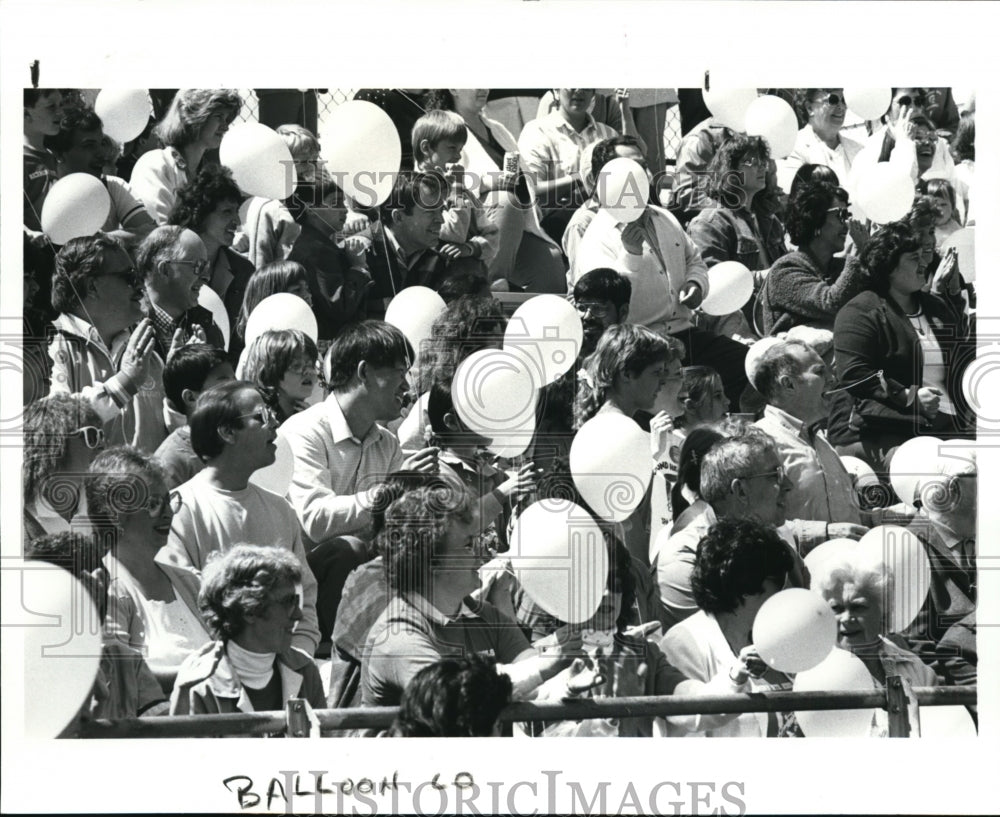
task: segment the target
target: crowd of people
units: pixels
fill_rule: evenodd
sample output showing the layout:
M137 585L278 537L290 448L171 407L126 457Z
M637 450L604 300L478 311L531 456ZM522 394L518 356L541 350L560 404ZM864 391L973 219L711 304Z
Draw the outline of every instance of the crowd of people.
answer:
M93 719L278 710L293 696L319 707L400 706L393 736L511 734L498 715L510 701L646 695L700 695L792 688L794 676L767 665L754 645L754 616L782 588L810 588L837 616L837 647L863 659L876 689L900 673L917 686L976 683L976 470L967 458L919 476L912 495L896 496L890 476L895 452L916 437L974 441L977 423L961 385L975 351L975 290L945 240L974 223L974 99L959 110L947 89L896 88L881 120L863 121L848 111L842 88L767 90L795 103L801 130L789 156L773 157L767 139L731 130L686 91L681 95L683 136L675 167L665 165L662 112L679 98L675 93L553 89L530 122L498 121L487 89L379 89L355 94L387 111L399 133L403 163L386 200L369 208L351 199L322 161L318 135L299 123L276 126L295 163L297 185L284 201L246 194L219 158L219 147L242 106L238 91L185 89L156 97L157 114L135 141L115 146L83 91L36 88L24 91L24 556L68 568L89 589L105 621L104 656L81 717ZM610 565L603 599L589 622L564 622L530 595L508 557L516 519L535 502L562 498L590 508L574 481L569 450L587 421L612 413L648 431L654 472L647 495L625 522L599 518ZM456 371L473 353L501 347L512 308L536 293L566 297L580 318L583 339L572 367L540 391L532 441L520 457L502 459L458 405ZM512 730L534 735L803 736L793 712L518 724ZM890 521L917 536L931 566L930 591L913 620L893 629L886 614L906 577L861 560L849 542ZM113 202L102 231L55 244L41 226L45 196L60 179L76 172L98 178ZM883 161L905 168L915 185L913 204L897 222L874 224L851 208L864 174ZM630 224L603 218L597 178L619 157L636 161L650 177L650 200ZM420 348L385 317L392 298L412 285L433 288L446 304ZM753 274L753 294L743 307L723 316L704 313L712 265L737 261ZM315 316L315 338L304 327L248 332L255 307L281 292L299 297ZM287 490L276 494L253 479L279 457L279 443L291 452ZM861 494L845 456L866 462L883 490ZM805 557L832 539L843 551L808 568ZM215 293L227 320L198 302L203 286ZM887 734L881 713L869 734Z

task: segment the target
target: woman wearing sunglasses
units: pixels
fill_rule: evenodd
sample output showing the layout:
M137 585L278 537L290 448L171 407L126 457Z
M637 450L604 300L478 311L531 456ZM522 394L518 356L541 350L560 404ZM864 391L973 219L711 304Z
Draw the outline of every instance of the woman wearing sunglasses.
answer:
M778 260L767 275L754 308L755 327L763 335L773 335L799 325L832 330L837 311L864 288L866 278L856 256L868 241L867 231L857 222L850 219L848 194L844 189L829 183L809 181L800 185L790 199L785 221L790 238L799 247ZM852 251L846 256L835 257L843 250L849 233L853 241Z
M805 119L807 124L799 130L793 150L786 159L779 163L779 183L785 191L791 192L791 182L798 168L805 164L818 164L830 167L840 180L847 180L854 160L863 148L863 144L841 133L847 112L846 102L841 88L815 88L798 90L796 100L801 120Z
M99 544L108 550L103 561L108 577L109 604L106 620L108 631L130 647L140 650L166 694L170 692L178 669L189 654L211 640L196 603L200 582L196 572L177 566L157 562L154 557L167 540L173 517L181 505L179 494L167 492L163 471L155 461L131 447L123 446L106 450L94 459L85 483L88 514Z
M54 394L29 404L24 415L23 518L23 536L25 544L42 536L71 530L70 522L77 513L86 511L81 505L83 477L93 458L104 443L104 435L100 419L87 398L79 394Z

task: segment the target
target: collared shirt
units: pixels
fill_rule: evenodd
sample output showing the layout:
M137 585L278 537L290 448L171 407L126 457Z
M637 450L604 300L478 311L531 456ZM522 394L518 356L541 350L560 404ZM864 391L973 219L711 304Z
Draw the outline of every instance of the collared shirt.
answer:
M293 452L294 468L288 496L307 536L316 543L338 535L367 535L371 524L369 492L403 464L403 455L396 437L379 424L373 424L362 441L350 429L334 392L323 402L292 416L282 425L282 433Z
M792 486L784 499L787 517L797 519L863 524L851 477L823 431L810 434L804 422L775 406L767 405L761 420L755 424L775 440L782 465Z
M518 140L522 166L537 182L551 181L576 171L585 177L589 172L589 156L584 153L599 141L619 135L612 127L596 121L588 114L588 122L581 131L577 131L563 116L559 111L526 123Z
M170 349L174 334L179 323L149 299L148 306L147 315L152 322L154 330L163 349Z

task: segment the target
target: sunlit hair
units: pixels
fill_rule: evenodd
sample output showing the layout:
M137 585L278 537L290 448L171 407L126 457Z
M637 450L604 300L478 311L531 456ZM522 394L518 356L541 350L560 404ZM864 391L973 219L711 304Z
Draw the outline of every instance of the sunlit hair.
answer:
M78 429L89 426L102 428L103 424L89 400L81 394L56 393L40 399L28 405L25 410L23 420L24 457L23 464L23 503L28 504L44 494L54 506L61 505L60 499L70 501L76 497L62 496L68 489L66 482L80 483L83 475L68 475L64 478L58 477L57 470L65 455L70 436Z
M595 350L584 363L585 377L580 378L576 403L574 407L576 428L580 427L594 416L607 399L610 392L625 372L637 374L649 366L662 362L666 363L683 358L684 349L680 342L672 338L666 338L644 327L630 324L616 324L608 328L599 339Z
M926 180L922 179L917 182L917 192L922 196L928 196L932 198L937 199L943 195L949 202L951 207L951 220L960 224L957 206L957 199L955 190L952 184L946 178L934 178Z
M466 143L468 136L468 131L464 121L460 115L452 111L440 110L431 110L419 118L413 126L411 133L411 139L416 158L418 163L428 160L430 156L430 152L422 152L420 145L425 139L432 151L441 142L447 140L462 144Z
M309 129L297 124L284 124L275 129L277 134L282 137L288 147L294 161L304 161L309 160L317 156L320 150L320 144L316 136Z
M301 330L287 329L283 330L271 330L261 333L247 348L242 373L242 378L256 385L269 407L280 412L278 398L280 382L292 366L303 366L317 375L318 352L315 342Z
M716 384L722 385L721 377L715 369L708 366L697 365L682 368L683 385L678 396L682 402L691 401L692 405L699 406L710 395Z
M248 281L236 326L236 335L242 339L245 335L246 324L252 311L260 302L274 294L289 292L301 284L309 284L306 270L300 263L284 260L270 263L255 271Z
M117 251L124 253L124 246L115 238L103 233L97 233L91 236L74 238L61 247L55 258L55 271L52 277L51 301L53 309L61 313L68 312L79 305L87 296L87 287L88 281L101 275L105 259L109 254Z
M255 385L245 380L233 380L217 384L200 394L189 417L190 439L192 450L202 461L207 462L221 455L225 450L227 444L220 434L220 429L235 427L243 410L240 405L240 397L247 392L259 392Z
M761 136L748 136L734 132L720 146L708 167L709 179L708 195L722 206L734 209L751 204L745 198L742 189L747 171L741 164L749 158L756 158L765 169L770 156L768 145Z
M827 600L842 596L844 585L852 585L867 597L868 601L880 607L882 616L881 634L888 632L889 626L888 616L893 608L892 597L894 591L893 570L879 559L867 557L859 547L849 547L842 551L837 551L822 559L818 559L810 571L810 589L819 593Z
M300 562L290 551L283 548L254 546L246 544L238 544L224 552L217 551L210 556L203 572L198 602L206 625L214 638L227 641L240 635L247 626L249 616L260 617L272 602L270 595L274 589L283 583L295 585L301 581L302 569Z
M952 141L951 146L955 162L960 162L968 160L975 161L975 113L971 112L962 116Z
M773 439L761 429L750 425L741 436L725 439L712 446L703 456L700 475L700 496L711 505L724 499L730 494L732 481L760 471L761 464L770 452L777 456L777 451Z
M327 383L331 389L345 390L356 376L359 364L363 361L372 367L387 368L399 365L409 366L414 357L414 350L405 335L394 325L378 320L366 320L346 326L333 342L328 351L324 365Z
M218 206L230 202L239 207L243 199L243 195L233 178L232 174L226 167L210 166L203 169L186 185L178 191L176 202L168 218L168 224L185 227L199 234L205 229L209 218Z
M758 392L769 402L778 394L780 387L780 379L785 375L797 378L801 373L801 363L794 353L805 353L807 357L817 354L813 348L801 340L787 340L775 344L767 349L761 356L754 371L754 383Z
M420 363L416 384L420 392L427 391L435 379L452 379L460 362L474 352L486 348L501 347L508 322L501 303L493 297L463 296L449 304L433 323L430 338L423 343L419 351Z
M204 125L212 116L220 115L228 125L237 117L243 101L235 89L181 89L177 93L163 119L154 128L154 133L165 146L181 149L199 140Z

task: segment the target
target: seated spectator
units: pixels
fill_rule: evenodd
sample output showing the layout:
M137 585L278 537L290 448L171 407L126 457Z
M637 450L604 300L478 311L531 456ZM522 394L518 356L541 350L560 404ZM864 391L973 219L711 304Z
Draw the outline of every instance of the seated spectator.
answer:
M529 693L569 662L569 652L580 649L580 638L562 630L550 640L551 647L543 653L531 647L515 624L486 602L472 603L465 598L479 586L479 559L473 544L478 527L475 504L469 492L420 488L397 499L385 513L385 526L379 534L379 546L384 555L386 580L390 589L389 605L372 628L362 662L361 686L363 706L398 705L405 687L421 669L447 655L491 652L499 663L499 671L510 677L516 698Z
M87 513L82 482L90 463L104 444L104 434L101 422L87 398L79 394L56 394L29 404L24 414L23 517L23 538L24 544L41 536L71 531L74 515Z
M450 188L443 214L444 222L440 232L439 254L451 259L471 258L480 259L487 268L496 256L499 245L499 232L483 208L481 201L465 188L465 169L460 163L468 132L462 117L453 111L435 110L424 115L414 124L412 138L415 154L414 168L417 172L442 174L449 183Z
M280 293L288 293L296 295L312 307L312 297L306 268L294 261L277 261L258 269L249 279L238 319L234 322L230 340L229 355L231 360L238 360L245 346L245 328L250 315L259 303L272 295Z
M99 543L108 547L103 563L109 575L107 627L118 640L142 653L165 693L169 694L176 672L187 656L210 640L196 602L200 581L193 571L156 561L157 552L167 542L171 521L181 502L178 495L167 491L162 470L152 459L129 447L119 447L107 450L94 459L86 480L88 514Z
M796 171L790 183L789 199L793 196L801 185L807 182L826 182L836 187L841 187L840 178L833 169L824 164L803 164Z
M786 220L789 236L798 249L777 260L764 280L755 309L755 322L762 335L774 335L801 324L822 328L831 329L838 310L867 285L867 278L857 256L868 241L867 231L860 223L850 218L848 195L845 190L825 182L810 182L800 185L790 200ZM850 233L856 250L848 256L839 256Z
M102 633L101 656L93 686L74 721L61 732L60 737L74 737L81 723L88 720L148 717L166 714L168 709L167 697L140 652L119 641L105 628ZM86 588L96 606L100 621L104 621L108 606L108 594L101 562L101 550L92 537L68 531L35 538L25 550L26 561L45 562L66 570Z
M674 428L678 435L685 436L689 430L702 423L713 423L722 420L728 408L728 404L720 375L709 366L688 366L681 369L683 382L677 399L683 407L683 414L674 417Z
M461 163L476 185L471 192L482 200L488 215L498 229L497 254L488 266L489 280L498 283L506 281L530 292L551 292L562 294L565 290L565 265L558 246L540 226L540 210L530 196L524 175L506 172L505 160L510 154L518 155L517 141L504 125L483 113L489 94L488 89L442 89L428 91L425 97L428 108L453 111L461 116L467 129L468 137L462 152Z
M136 266L145 288L144 310L155 331L155 350L164 361L173 349L193 339L221 348L225 346L221 331L215 323L209 310L199 305L198 296L200 288L207 283L210 274L206 247L197 234L190 230L176 226L157 227L140 245L136 252Z
M937 207L937 216L934 224L935 246L936 251L940 256L943 246L951 235L962 228L962 221L958 206L954 186L945 179L936 178L929 180L921 180L916 187L919 195L932 197Z
M112 204L107 218L101 230L127 246L134 246L157 226L141 202L136 199L127 183L115 175L106 175L105 168L109 157L104 141L102 121L91 108L71 108L63 114L58 135L46 137L46 145L56 157L59 178L74 173L85 173L97 177L108 192Z
M718 148L734 132L709 116L706 108L703 112L707 117L685 133L678 149L669 210L685 226L700 210L711 205L711 200L707 193L709 179L708 168ZM681 96L682 112L685 97Z
M168 218L169 224L187 228L198 235L205 247L208 261L206 272L207 283L223 302L231 325L235 323L242 305L247 283L254 271L254 265L231 248L239 222L238 210L244 198L228 170L220 167L209 167L199 171L193 180L178 191L176 202Z
M253 473L274 463L277 420L256 388L245 380L216 385L200 396L190 417L191 440L195 453L205 462L205 468L175 491L182 504L173 519L163 561L200 571L205 569L209 555L218 550L224 551L238 543L281 548L290 552L301 564L303 620L294 637L295 644L312 656L320 640L316 614L316 582L308 566L299 524L286 499L249 481Z
M919 435L970 437L975 426L964 402L960 381L975 349L975 339L970 335L968 321L952 303L922 290L927 282L921 271L920 241L910 228L901 224L889 224L873 236L861 258L872 287L854 297L837 313L835 328L835 358L839 381L855 398L856 409L861 418L860 439L868 459L878 472L886 470L894 449L907 440Z
M588 174L587 149L601 140L619 135L614 129L595 120L588 111L594 96L594 89L559 89L559 108L554 112L526 123L518 139L522 167L526 174L543 211L542 226L554 241L561 242L567 224L574 211L587 197L585 179Z
M319 380L319 361L316 345L309 336L298 329L266 331L253 341L246 351L246 357L241 374L242 378L251 383L261 392L267 405L277 417L279 424L308 407L307 399L312 397L314 386Z
M290 698L305 698L314 709L326 707L321 676L310 656L292 644L303 616L298 585L303 581L303 568L295 556L283 548L238 545L207 562L198 601L214 640L192 655L180 669L171 699L170 715L229 713L253 711L282 711Z
M718 442L726 438L725 434L716 427L704 424L691 428L686 436L679 452L676 481L671 489L671 508L673 515L673 522L668 531L658 536L650 553L650 563L655 567L658 561L658 546L685 528L691 521L696 519L710 507L701 496L700 478L702 462L706 453Z
M420 670L407 685L403 693L398 714L389 732L389 737L487 737L500 735L498 720L499 714L512 699L512 684L509 677L497 672L494 660L474 654L462 659L443 659Z
M195 453L191 443L191 432L188 420L199 396L203 391L217 384L234 380L235 376L232 365L222 350L205 344L187 344L173 353L165 364L163 377L167 403L166 411L173 422L172 431L156 450L154 456L163 468L166 486L170 491L190 479L204 467L204 463Z
M317 318L320 341L329 341L338 335L346 325L363 319L365 315L365 302L371 292L372 280L365 251L368 245L356 237L348 238L342 247L338 242L348 213L344 195L340 188L327 178L317 178L312 181L300 182L288 204L290 212L301 229L286 260L300 264L306 271L313 309Z
M793 150L779 165L779 181L783 189L790 193L792 178L800 167L807 164L816 164L830 167L838 178L846 181L849 177L854 159L863 148L862 144L841 133L847 113L847 107L842 88L810 88L797 91L796 100L800 115L804 115L807 123L799 130Z
M58 314L48 353L53 362L51 393L79 393L89 400L100 417L107 442L113 445L128 443L151 454L166 436L163 414L162 358L155 350L156 337L152 321L142 320L142 284L128 255L118 242L100 233L92 237L72 239L58 253L52 287L52 303Z
M217 150L225 134L240 110L243 101L234 89L181 89L176 93L165 116L153 129L163 148L149 151L139 157L134 166L130 180L133 192L144 204L147 211L160 226L165 225L176 202L178 192L192 180L198 172L206 152Z
M887 637L885 611L891 609L895 590L893 572L884 564L872 561L858 549L848 549L819 560L810 585L827 601L837 620L837 648L850 651L863 662L877 688L886 688L888 676L899 676L915 687L937 686L937 678L933 670L922 662L917 654L899 646ZM880 708L875 708L870 733L870 737L888 737L888 714Z
M750 519L724 519L713 525L699 545L691 578L693 599L697 607L691 616L670 629L659 644L668 662L688 678L705 684L693 694L727 694L768 690L791 690L792 678L766 665L752 642L752 627L758 611L769 598L782 589L794 568L792 554L770 524ZM802 736L792 712L761 712L670 716L666 719L668 736L744 737L791 737Z

